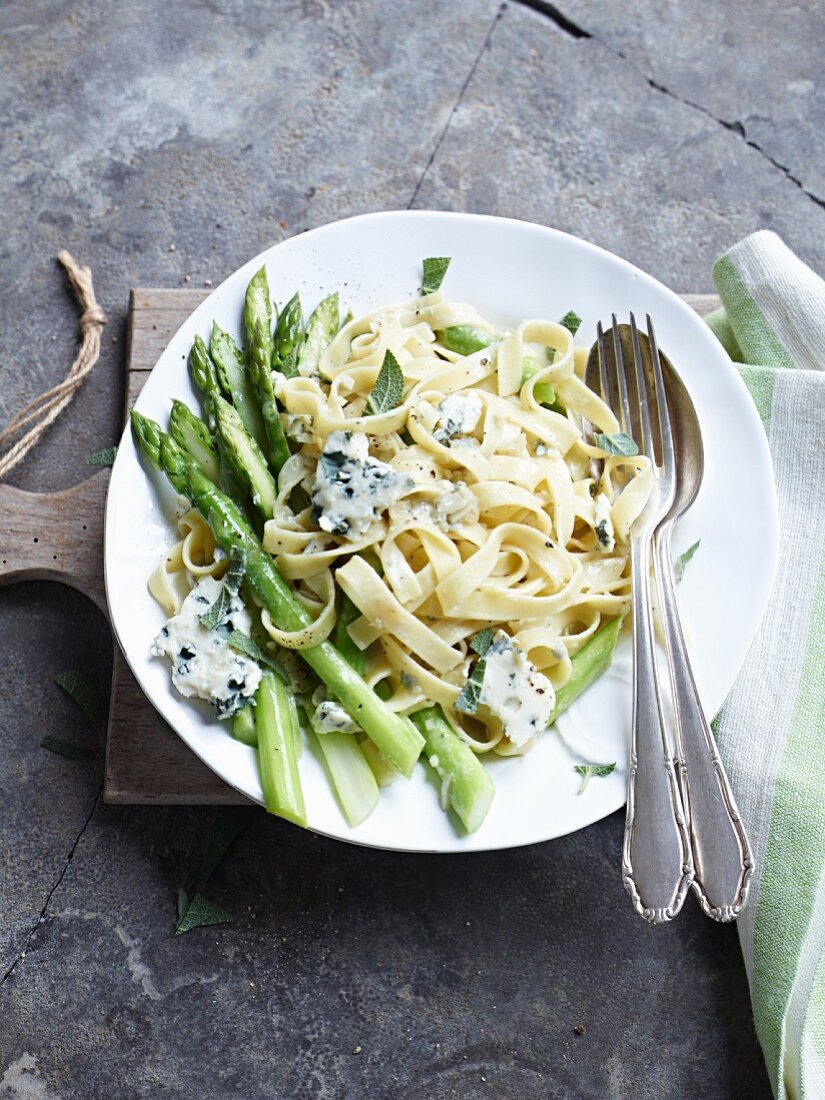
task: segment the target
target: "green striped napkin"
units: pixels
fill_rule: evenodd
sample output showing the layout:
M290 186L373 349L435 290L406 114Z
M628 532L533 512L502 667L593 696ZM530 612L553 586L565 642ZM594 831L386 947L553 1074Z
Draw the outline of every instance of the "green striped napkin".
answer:
M738 367L760 412L770 443L778 492L781 533L780 567L771 603L745 666L714 727L754 850L756 869L749 903L737 922L751 989L755 1024L776 1096L825 1098L825 282L798 259L773 232L762 231L747 238L718 259L712 275L724 306L707 321Z

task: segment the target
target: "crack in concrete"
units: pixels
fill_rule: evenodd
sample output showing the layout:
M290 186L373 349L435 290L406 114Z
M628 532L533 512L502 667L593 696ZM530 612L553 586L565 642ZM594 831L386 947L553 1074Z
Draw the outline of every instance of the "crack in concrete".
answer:
M414 190L406 209L412 209L422 186L437 156L443 142L449 130L454 117L463 100L465 94L480 62L482 56L489 45L496 27L508 6L507 0L503 1L500 5L489 26L482 43L470 69L461 87L457 98L450 111L444 126L438 137Z
M0 990L4 986L26 954L38 928L45 918L51 899L63 880L79 843L92 819L103 790L102 784L95 796L90 810L72 845L57 879L49 890L37 920L30 930L21 950L8 968L0 981Z
M806 188L800 179L787 167L773 157L756 142L748 137L742 121L719 118L703 105L682 96L652 78L631 61L626 54L608 42L577 24L547 0L514 0L519 4L537 12L551 21L566 35L577 40L585 39L593 41L628 64L653 89L681 104L699 112L728 131L736 134L770 164L779 171L807 197L820 208L825 209L825 200Z

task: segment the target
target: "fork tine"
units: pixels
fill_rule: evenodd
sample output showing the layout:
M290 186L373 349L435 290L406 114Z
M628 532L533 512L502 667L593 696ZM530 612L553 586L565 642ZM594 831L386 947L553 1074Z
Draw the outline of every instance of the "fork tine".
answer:
M600 320L597 324L597 344L599 371L599 376L602 400L609 406L611 406L611 396L607 372L606 351L603 328Z
M642 439L638 441L642 451L655 462L658 460L655 447L651 422L647 373L641 351L638 332L634 314L630 312L630 319L631 334L637 390L639 400L641 419Z
M614 358L618 383L622 421L621 427L626 434L633 435L633 430L630 403L628 393L622 349L617 317L613 313L612 318L612 329L614 352Z
M669 468L673 468L675 461L674 443L666 389L663 374L662 365L651 317L646 315L648 339L652 362L657 408L661 433L662 449L662 463Z

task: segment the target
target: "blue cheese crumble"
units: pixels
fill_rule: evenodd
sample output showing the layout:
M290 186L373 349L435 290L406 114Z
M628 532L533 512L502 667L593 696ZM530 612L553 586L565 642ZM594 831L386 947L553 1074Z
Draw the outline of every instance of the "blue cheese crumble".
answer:
M318 462L311 496L313 518L321 530L356 541L363 537L384 512L402 496L416 488L412 478L369 456L369 441L365 433L336 431L329 434Z
M151 648L152 656L168 656L172 663L172 678L175 688L185 697L197 696L213 703L219 719L231 717L251 701L260 683L261 670L255 661L231 648L227 641L234 629L248 635L251 628L251 618L239 595L232 596L226 611L213 631L201 625L200 617L206 613L221 593L222 583L209 575L202 578L185 599L179 613L168 620L156 638Z
M314 712L311 721L312 726L317 733L322 734L334 732L357 733L360 729L340 704L331 700L326 700L319 703Z
M484 657L485 663L479 703L500 721L504 732L511 743L520 748L546 729L555 704L555 693L551 682L533 666L523 651L517 647L506 633L498 631Z
M594 506L595 518L595 531L599 548L607 553L615 549L615 534L611 516L612 506L607 494L601 493L596 497Z
M481 416L483 405L480 397L475 392L465 393L458 392L445 397L438 406L439 416L438 426L432 435L434 439L446 446L452 445L451 441L457 437L465 436L475 430Z

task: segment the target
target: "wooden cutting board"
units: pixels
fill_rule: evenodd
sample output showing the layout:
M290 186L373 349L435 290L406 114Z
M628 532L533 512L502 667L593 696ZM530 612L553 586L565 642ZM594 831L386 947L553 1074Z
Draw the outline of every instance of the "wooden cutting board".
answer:
M81 484L57 494L31 494L0 483L0 584L29 579L57 580L75 587L92 599L108 617L103 575L103 522L109 471L104 469ZM115 645L110 711L108 720L104 788L104 800L111 803L228 804L248 801L211 772L162 720L144 696L119 649ZM193 289L140 289L131 291L128 329L126 407L127 413L172 335L209 292ZM683 295L684 300L702 316L720 306L714 295Z

